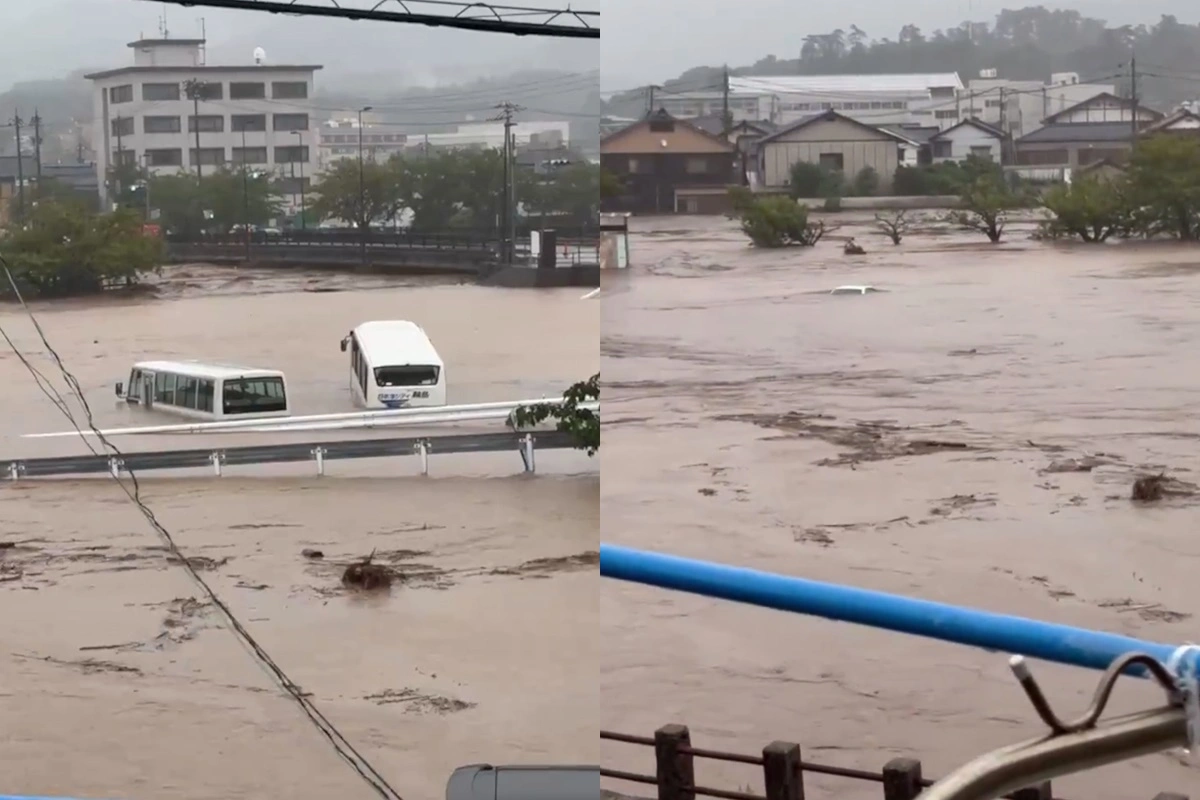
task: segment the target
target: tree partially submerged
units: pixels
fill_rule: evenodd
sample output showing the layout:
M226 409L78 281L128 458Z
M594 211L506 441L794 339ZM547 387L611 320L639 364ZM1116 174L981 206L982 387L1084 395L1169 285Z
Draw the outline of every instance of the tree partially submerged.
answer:
M581 404L600 400L600 373L596 373L585 381L575 383L566 390L560 403L543 403L519 407L513 411L512 424L517 429L528 428L551 419L556 420L556 430L572 434L576 448L586 451L589 456L594 455L600 447L600 415L588 408L580 408Z
M1184 241L1200 241L1200 139L1190 135L1163 134L1139 140L1131 157L1128 176L1129 201L1134 219L1133 224L1146 236L1165 234Z
M1076 237L1085 242L1101 243L1129 228L1131 207L1128 188L1124 180L1105 181L1092 174L1076 178L1071 184L1052 187L1042 198L1042 204L1054 217L1043 226L1051 238Z
M907 215L907 210L901 210L884 213L876 213L874 217L876 228L891 240L894 245L899 245L910 228L910 224Z
M824 222L809 222L809 208L788 197L776 195L757 197L743 187L736 187L730 191L735 218L739 220L743 231L755 247L772 249L793 246L815 246L827 231Z
M141 216L132 210L121 210L106 214L93 214L74 204L63 204L47 201L30 210L28 224L12 231L0 241L0 250L22 294L31 297L58 297L99 292L105 289L135 284L143 272L158 268L162 258L162 240L144 233ZM10 294L10 288L4 280L0 285L0 294Z
M1001 179L989 174L980 176L964 189L960 196L963 209L950 213L950 220L963 228L983 233L993 243L999 242L1006 226L1009 212L1024 205L1023 197L1015 192Z

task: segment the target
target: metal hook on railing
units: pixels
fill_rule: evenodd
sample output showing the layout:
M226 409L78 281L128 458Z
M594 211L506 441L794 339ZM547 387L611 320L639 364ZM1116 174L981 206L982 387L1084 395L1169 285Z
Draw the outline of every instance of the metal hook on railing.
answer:
M1188 706L1189 692L1194 692L1194 682L1190 687L1177 680L1170 670L1155 658L1141 653L1131 653L1115 660L1102 675L1089 708L1076 720L1064 722L1054 712L1021 656L1014 656L1010 661L1011 668L1038 714L1050 729L1050 733L1037 739L999 749L974 760L953 772L922 794L922 800L989 800L1043 781L1189 744ZM1118 678L1124 673L1137 668L1144 669L1165 691L1167 703L1159 708L1116 717L1101 725L1100 720Z

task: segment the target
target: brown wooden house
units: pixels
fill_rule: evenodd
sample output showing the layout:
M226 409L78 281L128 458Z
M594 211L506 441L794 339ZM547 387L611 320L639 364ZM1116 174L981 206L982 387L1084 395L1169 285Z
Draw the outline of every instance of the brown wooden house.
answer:
M603 138L601 142L601 167L616 176L623 190L618 197L604 198L603 210L625 211L637 214L712 214L729 211L728 186L739 183L735 174L736 146L724 138L709 133L685 120L677 119L661 109L642 120Z

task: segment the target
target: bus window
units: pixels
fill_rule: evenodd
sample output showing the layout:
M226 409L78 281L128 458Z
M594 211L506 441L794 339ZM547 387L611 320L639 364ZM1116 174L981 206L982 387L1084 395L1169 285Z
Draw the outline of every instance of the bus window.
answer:
M162 372L158 372L155 376L155 380L154 399L156 403L164 404L173 405L174 384L174 375ZM170 383L168 387L168 379L170 379Z
M280 411L287 411L287 405L282 378L271 377L269 378L233 379L224 382L222 403L224 415Z
M440 368L436 366L419 366L407 365L405 366L395 366L377 367L374 371L377 385L381 387L412 386L421 386L436 385L439 377Z
M197 401L196 410L207 412L212 412L213 406L214 382L210 379L200 379L198 382Z
M179 407L191 409L197 408L196 400L197 380L196 378L185 376L179 376L177 382L175 397L175 405Z

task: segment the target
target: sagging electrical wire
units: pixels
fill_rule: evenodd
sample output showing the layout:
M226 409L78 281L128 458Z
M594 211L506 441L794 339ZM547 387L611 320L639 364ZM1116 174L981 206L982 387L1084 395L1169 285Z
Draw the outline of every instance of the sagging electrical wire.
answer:
M329 741L338 755L345 760L384 800L403 800L402 796L387 781L323 714L262 647L180 550L173 536L158 520L153 511L141 498L141 488L135 471L127 469L130 481L126 482L116 472L111 476L163 541L172 557L181 565L210 601L223 615L229 627L265 669L293 699L313 724ZM123 454L98 428L82 388L49 341L36 316L27 304L6 260L0 255L0 267L15 298L30 320L46 352L54 363L71 393L75 395L84 413L86 428L113 457L120 458ZM39 388L68 420L94 455L99 455L65 400L49 380L20 350L7 332L0 325L0 336L34 378Z

